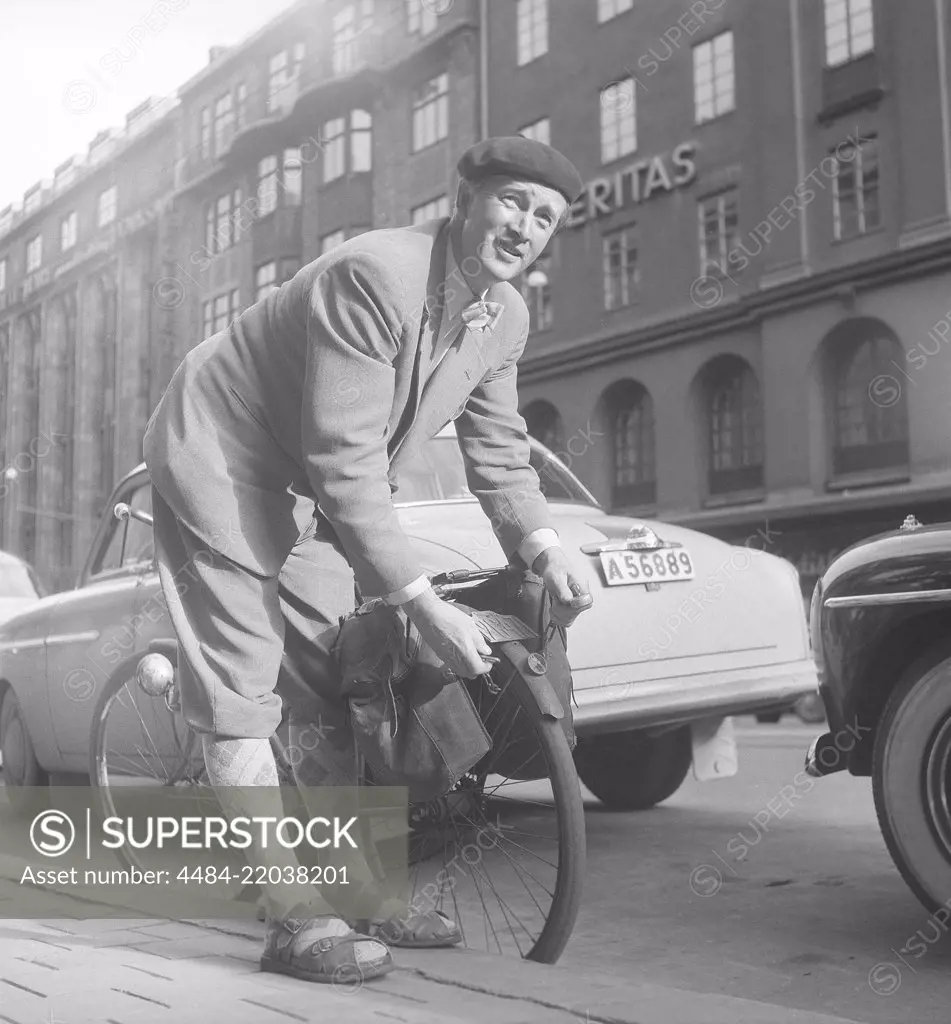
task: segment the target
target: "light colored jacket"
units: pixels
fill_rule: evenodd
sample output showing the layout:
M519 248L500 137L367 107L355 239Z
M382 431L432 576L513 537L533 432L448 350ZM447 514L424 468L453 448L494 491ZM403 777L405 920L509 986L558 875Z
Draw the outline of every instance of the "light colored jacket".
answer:
M340 540L363 596L384 595L401 589L424 572L400 526L391 498L400 464L454 418L470 488L480 502L509 558L529 533L553 526L530 459L525 424L518 411L516 363L526 345L529 317L523 298L509 283L494 284L485 298L505 305L496 326L483 332L463 327L432 375L426 371L440 312L430 315L427 302L444 296L448 219L412 227L370 231L345 242L301 269L294 278L237 317L230 327L198 344L180 364L147 427L143 451L154 485L178 517L212 548L258 574L276 576L292 547L312 524L316 503Z

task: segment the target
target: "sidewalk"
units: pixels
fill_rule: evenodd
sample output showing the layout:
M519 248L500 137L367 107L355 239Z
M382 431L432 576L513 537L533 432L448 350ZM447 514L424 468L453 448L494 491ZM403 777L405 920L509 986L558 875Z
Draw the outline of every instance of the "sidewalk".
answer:
M10 1024L213 1024L287 1024L291 1021L378 1024L394 1021L410 1024L621 1024L846 1024L843 1018L807 1013L753 1001L659 987L639 978L633 964L629 978L574 972L565 967L548 966L457 950L393 951L398 969L361 987L318 985L258 971L263 925L231 921L191 923L118 918L51 919L0 921L0 1021ZM11 857L0 859L0 906L9 901L23 865ZM61 916L65 898L49 893L50 909ZM75 902L76 916L96 913L95 905Z

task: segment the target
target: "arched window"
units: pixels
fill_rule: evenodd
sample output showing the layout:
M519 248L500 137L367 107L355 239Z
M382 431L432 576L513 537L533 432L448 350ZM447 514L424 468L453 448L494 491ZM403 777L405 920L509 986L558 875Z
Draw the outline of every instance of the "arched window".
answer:
M904 362L902 346L886 326L875 320L863 319L842 324L830 337L833 432L833 471L835 476L907 466L909 461L907 407L906 395L899 382L895 369Z
M523 415L530 435L557 454L563 451L564 447L563 427L561 417L555 406L545 400L538 400L531 403L525 410Z
M612 507L651 505L656 501L656 477L654 411L651 397L643 386L633 381L621 381L608 390L605 401L612 446L612 464L613 468L611 501Z
M759 385L752 370L745 361L736 357L728 356L715 359L706 370L704 384L708 439L708 484L710 494L725 494L763 487L762 414Z

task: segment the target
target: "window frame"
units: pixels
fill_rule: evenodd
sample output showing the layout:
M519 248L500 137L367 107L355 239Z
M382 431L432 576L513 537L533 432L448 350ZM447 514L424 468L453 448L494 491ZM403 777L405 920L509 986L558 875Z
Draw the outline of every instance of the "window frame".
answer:
M716 498L763 489L765 476L765 457L762 388L753 368L742 357L730 358L717 366L708 367L704 385L705 419L707 442L707 487L709 496ZM727 408L727 412L737 416L737 425L718 428L716 403L721 394L729 397L731 391L740 395L737 409ZM729 452L738 452L738 463L734 454L729 458L730 465L718 466L717 461L727 446L717 444L727 430L731 434L738 431L738 441L730 441ZM747 452L752 452L754 457L747 461ZM748 397L753 397L750 405L744 400Z
M604 310L610 312L636 305L639 299L640 285L639 247L636 226L628 225L602 235L602 274ZM620 285L622 294L619 302L613 303L614 281L610 273L609 262L612 257L611 246L614 241L621 241ZM633 273L633 288L631 279L630 256L632 250L635 254Z
M830 150L830 154L836 161L836 170L832 180L832 234L834 242L844 242L861 237L883 226L881 194L881 150L877 131L862 137L862 144L847 143L854 155L851 161L843 160L840 155L841 145ZM852 182L850 193L853 198L855 215L855 230L843 233L842 168L846 165L851 168ZM874 223L869 223L868 198L874 196ZM871 174L875 182L869 187L866 182L866 174Z
M825 68L835 68L843 66L867 54L875 52L875 27L874 0L823 0L823 34L824 50L823 59ZM844 38L845 56L837 59L832 58L833 46L830 42L830 26L845 24L845 34ZM854 23L857 18L862 19L867 14L869 23L867 44L859 50L856 46ZM842 10L844 17L832 21L830 15L834 8ZM854 10L861 5L864 7L861 11Z
M714 193L699 197L697 201L698 219L699 268L700 277L711 277L724 278L728 276L727 266L730 254L737 246L739 239L740 201L740 191L738 186L731 186ZM710 258L708 245L707 218L708 205L716 202L718 262ZM732 200L732 234L728 222L728 205Z
M601 164L608 164L637 152L638 144L636 91L634 77L615 80L599 89L599 135Z
M449 71L443 71L414 88L411 98L411 153L416 154L447 139L449 135Z
M516 51L516 62L518 67L525 67L549 52L549 9L548 0L516 0L516 27L515 31Z
M709 123L736 110L736 84L735 39L733 29L727 29L709 38L694 45L692 49L692 63L694 102L694 121L697 126ZM729 71L718 71L718 59L726 59L716 53L717 41L729 38ZM702 82L699 77L702 69L700 62L701 58L709 49L709 62L702 67L709 66L709 82ZM708 101L711 111L705 114L699 92L703 85L709 86L710 96ZM728 90L719 91L718 86L724 79L728 80ZM721 95L728 97L723 101L725 105L720 105Z

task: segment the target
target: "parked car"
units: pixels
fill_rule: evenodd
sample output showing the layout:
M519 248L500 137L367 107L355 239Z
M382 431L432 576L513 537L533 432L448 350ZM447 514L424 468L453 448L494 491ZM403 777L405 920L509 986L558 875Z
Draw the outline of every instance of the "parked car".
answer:
M709 769L710 753L730 744L728 730L716 728L730 716L791 699L817 686L796 570L789 562L759 550L732 547L716 538L678 527L607 514L577 478L543 446L532 441L532 460L547 495L563 545L590 577L596 603L568 632L577 707L572 708L579 737L576 760L583 780L602 802L620 808L647 808L675 793L693 763L701 776L729 772L730 758L721 758L720 768ZM87 774L92 710L104 683L119 663L154 639L172 635L154 567L151 528L134 518L119 522L111 513L113 501L150 511L150 488L144 465L119 482L74 590L53 595L0 628L0 685L8 727L0 736L4 757L15 757L7 782L35 784L55 773ZM429 571L503 565L505 559L483 511L468 489L460 451L451 425L423 448L400 480L395 499L402 525Z
M877 814L888 849L903 878L922 903L933 911L951 898L951 522L924 527L909 515L900 527L858 543L840 554L815 586L810 617L814 651L820 674L820 688L830 729L815 738L806 756L806 771L817 777L845 770L855 776L870 777Z
M7 620L30 606L46 594L46 590L35 570L29 563L9 552L0 551L0 622Z

